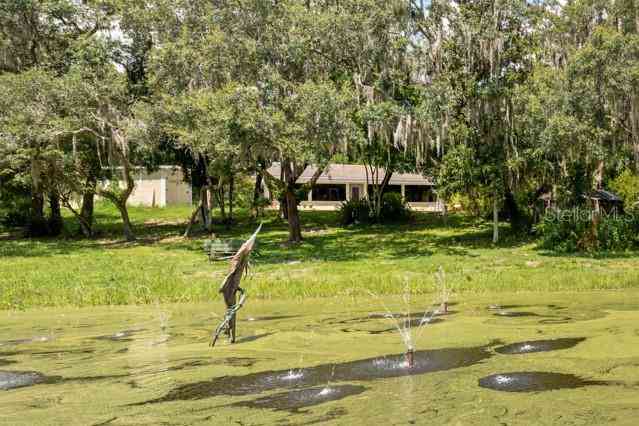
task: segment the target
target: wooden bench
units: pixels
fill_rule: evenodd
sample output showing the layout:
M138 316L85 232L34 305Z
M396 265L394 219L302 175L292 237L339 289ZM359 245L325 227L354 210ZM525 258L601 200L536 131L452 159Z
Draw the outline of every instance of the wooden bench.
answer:
M212 240L206 240L203 245L203 248L208 257L209 261L228 259L235 255L244 242L244 240L236 239L227 240L216 239ZM253 251L257 255L257 242Z

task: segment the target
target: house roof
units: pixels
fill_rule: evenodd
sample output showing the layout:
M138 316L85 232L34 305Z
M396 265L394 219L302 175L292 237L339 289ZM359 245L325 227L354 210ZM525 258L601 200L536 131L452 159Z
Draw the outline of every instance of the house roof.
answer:
M328 184L363 183L367 183L367 176L366 169L363 165L347 164L329 164L316 182L319 184ZM415 173L394 173L390 180L389 185L434 185L432 178L423 176ZM309 182L317 169L315 166L308 166L297 180L297 183L302 184ZM268 173L277 178L280 178L281 168L280 163L275 163L268 169ZM384 175L384 170L380 169L379 176L380 182ZM369 173L368 182L372 184L372 178Z
M605 201L612 202L622 202L621 198L615 194L609 191L605 190L595 190L586 195L588 198L592 199Z

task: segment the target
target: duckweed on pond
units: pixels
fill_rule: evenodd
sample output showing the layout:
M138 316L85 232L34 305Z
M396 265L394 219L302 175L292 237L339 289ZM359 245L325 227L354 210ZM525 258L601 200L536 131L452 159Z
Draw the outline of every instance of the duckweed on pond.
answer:
M276 423L357 425L386 424L600 424L609 423L634 425L638 408L639 358L639 311L624 302L639 295L629 291L561 294L489 294L456 300L455 315L445 316L415 333L414 368L406 368L405 347L375 299L330 299L289 302L251 300L240 313L239 344L230 345L224 341L212 350L208 345L210 333L223 309L222 304L111 307L83 309L48 309L0 313L3 327L0 331L3 383L8 383L0 393L3 411L1 423L10 425L85 424L224 424L267 425ZM412 297L411 315L407 316L400 298L388 299L388 308L402 320L414 321L430 309L430 298ZM539 317L497 318L486 307L491 304L522 305L524 299L526 307L509 310L535 312ZM561 314L575 319L563 324L539 324L539 318L554 318ZM500 390L496 374L512 379L512 386ZM245 319L271 317L278 319L250 321ZM348 334L341 331L344 327L355 329Z

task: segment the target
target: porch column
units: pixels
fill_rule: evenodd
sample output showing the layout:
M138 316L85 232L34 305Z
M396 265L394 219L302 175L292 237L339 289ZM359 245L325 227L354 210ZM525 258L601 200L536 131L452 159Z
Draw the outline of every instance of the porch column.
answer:
M403 184L401 184L401 195L404 200L405 198L405 185Z
M347 183L345 184L346 188L346 200L349 201L350 201L351 197L351 192L350 183Z
M310 203L311 202L313 201L312 194L312 189L313 188L309 189L307 197L307 199Z

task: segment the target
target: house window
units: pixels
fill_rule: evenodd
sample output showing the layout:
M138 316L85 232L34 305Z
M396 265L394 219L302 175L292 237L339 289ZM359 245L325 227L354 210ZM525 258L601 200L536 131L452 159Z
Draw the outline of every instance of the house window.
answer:
M394 193L401 194L401 185L387 185L384 191L385 194L390 193ZM373 195L375 190L375 186L373 185L368 185L368 192L371 196Z
M405 197L407 202L436 202L436 196L433 191L432 187L424 185L405 185Z
M313 188L312 197L313 201L346 201L346 185L317 185Z

